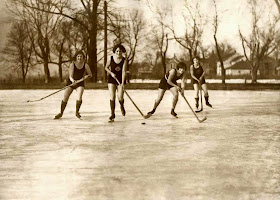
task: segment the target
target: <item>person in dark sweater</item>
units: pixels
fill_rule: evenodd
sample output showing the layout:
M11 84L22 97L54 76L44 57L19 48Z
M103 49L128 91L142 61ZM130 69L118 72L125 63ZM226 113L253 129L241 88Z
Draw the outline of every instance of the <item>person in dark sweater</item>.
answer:
M199 59L198 57L194 57L193 60L193 65L191 65L190 70L191 77L191 81L193 85L195 92L196 109L199 105L199 88L201 87L204 92L205 101L207 106L212 107L212 106L209 102L209 96L207 86L206 84L204 74L205 76L205 72L202 66L199 61Z
M125 117L126 113L124 106L124 84L126 83L125 78L126 78L127 58L127 54L125 49L123 45L121 44L116 44L113 48L113 52L114 54L110 57L109 58L105 67L105 69L108 73L109 74L108 79L108 87L110 95L110 100L111 116L109 117L109 121L114 121L115 117L115 106L116 90L117 92L117 96L119 101L122 114Z
M162 99L164 95L166 90L170 90L170 91L173 95L173 99L171 111L171 115L172 115L177 118L177 112L176 114L175 109L178 99L178 92L184 93L185 84L186 78L186 64L183 62L179 62L176 67L177 68L172 69L166 73L159 83L158 92L158 96L156 100L155 101L153 109L149 112L148 112L146 116L147 118L154 114ZM177 80L178 80L181 79L181 87L177 85Z
M84 80L85 79L89 77L93 77L90 69L87 63L85 63L85 56L83 52L79 51L74 55L75 61L70 64L69 72L69 76L66 84L67 86L71 85L72 86L66 88L64 93L64 97L61 103L61 109L60 113L56 115L54 119L58 119L62 117L67 104L68 100L74 89L77 91L76 112L76 116L77 118L81 118L81 116L79 112L82 102L82 98L84 90L85 85Z

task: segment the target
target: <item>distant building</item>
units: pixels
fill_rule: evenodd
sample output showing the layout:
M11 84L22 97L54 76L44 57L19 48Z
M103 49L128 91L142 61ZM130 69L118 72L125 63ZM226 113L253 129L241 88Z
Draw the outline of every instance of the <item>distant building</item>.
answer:
M229 57L224 60L223 61L224 67L226 70L226 75L233 75L246 74L248 73L248 69L247 66L242 66L245 64L243 63L240 65L235 66L236 69L233 69L232 66L241 61L243 61L244 57L238 54L234 53ZM217 64L217 75L220 76L222 75L221 65L219 61ZM250 70L249 73L250 75Z
M244 61L242 60L240 61L239 61L234 64L228 68L226 70L226 75L231 75L235 76L242 75L250 75L251 73L251 69L250 65L248 61ZM258 70L257 74L260 75L260 70Z
M251 68L250 64L243 55L235 54L222 61L224 62L224 66L226 70L226 75L250 75L251 73ZM275 59L270 57L265 57L267 58L264 58L262 63L259 68L256 75L260 75L262 77L268 77L276 75L280 75L280 68L279 64L277 69L277 63ZM217 75L221 77L221 67L219 61L217 64Z
M279 77L280 75L280 66L276 67L276 72Z
M172 58L168 58L165 60L167 60L166 64L167 62L167 67L166 71L168 71L177 67L175 66L180 62L177 58L175 54L174 55Z

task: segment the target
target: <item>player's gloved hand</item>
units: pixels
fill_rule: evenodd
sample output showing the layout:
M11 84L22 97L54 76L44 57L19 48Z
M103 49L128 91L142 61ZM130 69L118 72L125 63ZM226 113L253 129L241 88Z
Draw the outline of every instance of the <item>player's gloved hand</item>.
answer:
M182 88L178 86L176 86L177 91L181 92L182 90Z
M180 92L183 97L184 95L184 90L182 88Z
M76 85L77 83L77 81L75 80L71 82L73 83L71 84Z

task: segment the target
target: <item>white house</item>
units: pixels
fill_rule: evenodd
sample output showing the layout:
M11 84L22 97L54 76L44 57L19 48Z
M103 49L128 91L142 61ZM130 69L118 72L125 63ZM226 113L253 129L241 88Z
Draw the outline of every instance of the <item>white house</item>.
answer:
M278 67L276 67L277 75L280 75L280 66Z
M230 57L224 61L224 67L226 70L226 75L250 75L251 73L251 69L250 64L246 61L245 57L238 54L234 54L234 55ZM220 76L221 76L221 68L220 63L218 63L217 68L217 75ZM257 73L258 75L260 74L260 70L259 69Z
M228 70L231 66L240 61L243 60L243 56L240 55L235 53L236 54L234 54L230 57L223 61L224 67L226 70L226 74L230 73L229 72ZM221 76L221 65L219 61L217 64L217 75L220 76Z

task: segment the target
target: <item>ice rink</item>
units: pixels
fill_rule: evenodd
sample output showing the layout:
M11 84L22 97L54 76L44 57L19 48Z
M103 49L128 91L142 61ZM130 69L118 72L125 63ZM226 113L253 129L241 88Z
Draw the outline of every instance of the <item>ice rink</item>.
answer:
M150 119L144 119L125 95L125 107L128 113L124 118L121 114L119 104L116 102L116 118L114 123L107 122L110 113L109 96L108 90L85 90L81 109L82 121L75 117L75 90L71 96L63 117L57 121L52 119L60 110L63 91L41 101L27 104L27 100L39 99L57 90L0 90L0 146L0 200L18 199L25 200L123 200L183 200L187 199L224 200L258 199L263 200L280 199L280 91L209 91L210 101L213 105L214 109L204 106L203 112L197 114L199 118L208 117L205 122L199 124L184 99L180 97L176 109L179 119L169 115L173 96L167 91L156 113ZM152 109L158 90L126 90L144 114ZM194 91L187 90L184 95L194 107Z

